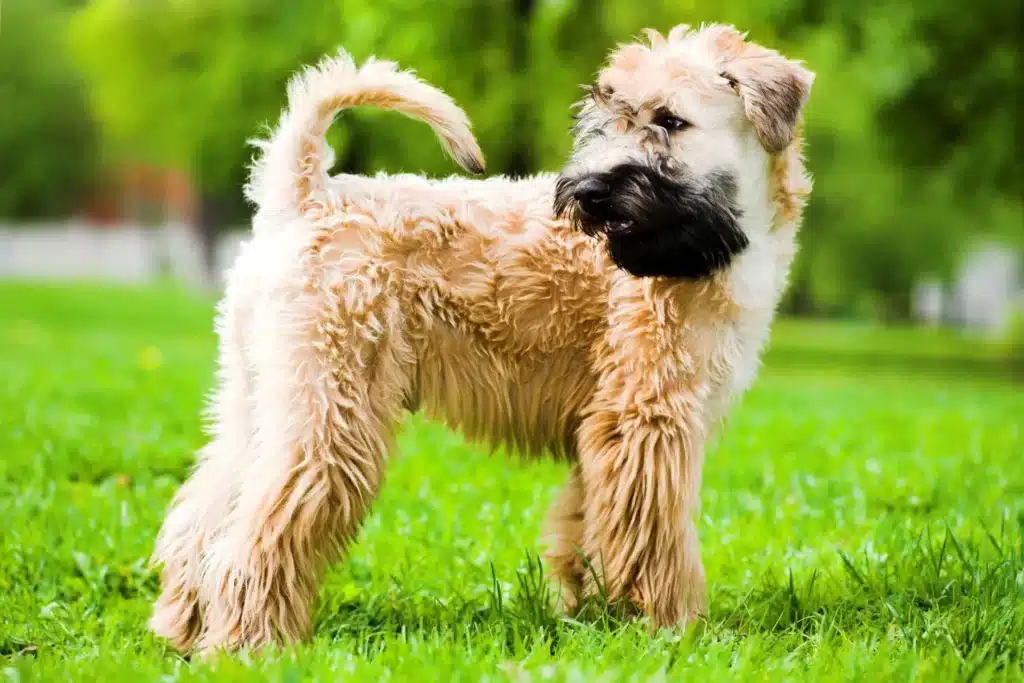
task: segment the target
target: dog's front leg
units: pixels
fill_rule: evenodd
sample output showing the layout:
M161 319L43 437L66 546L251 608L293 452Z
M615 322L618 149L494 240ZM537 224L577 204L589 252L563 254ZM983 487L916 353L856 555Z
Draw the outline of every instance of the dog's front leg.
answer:
M576 462L564 487L549 509L545 532L547 548L544 557L557 589L555 608L568 614L574 612L578 606L583 584L585 569L580 553L583 519L583 488L580 467Z
M626 599L646 614L655 628L687 623L706 611L706 591L694 519L698 499L703 453L702 429L697 400L686 390L657 394L634 382L610 382L608 394L598 396L580 429L579 450L584 493L583 516L583 551L593 566L587 578L586 593L593 596L603 591L611 603ZM631 393L629 386L640 387Z

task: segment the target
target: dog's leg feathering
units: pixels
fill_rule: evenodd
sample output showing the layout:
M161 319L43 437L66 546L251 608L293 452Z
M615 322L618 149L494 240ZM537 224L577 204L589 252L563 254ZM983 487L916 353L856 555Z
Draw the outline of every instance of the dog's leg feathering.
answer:
M393 426L404 392L408 351L390 325L398 311L374 277L351 272L336 278L314 265L302 265L307 284L272 294L256 314L254 356L254 457L242 473L235 503L221 533L203 557L202 589L206 610L197 646L200 650L255 648L274 642L284 644L308 638L321 573L352 541L381 486ZM324 242L324 235L312 235L314 242Z
M227 288L218 308L216 328L219 339L218 383L208 410L210 442L201 449L197 467L175 496L156 540L153 563L161 566L161 594L156 602L149 626L158 636L168 639L177 649L188 650L193 644L203 625L203 605L199 599L200 567L205 548L228 511L238 472L250 453L252 426L249 414L250 386L246 348L246 329L252 314L253 278L260 274L252 267L251 252L246 246L228 277Z
M693 516L696 510L703 454L700 422L695 413L697 403L688 392L652 392L653 383L623 376L624 363L607 380L581 424L579 446L584 494L583 515L583 546L593 570L584 574L584 593L592 597L602 592L595 580L604 582L603 591L611 603L626 600L649 617L654 628L687 624L706 612L706 589Z
M576 609L581 593L585 568L581 555L583 534L583 487L579 465L576 464L558 497L552 504L549 511L545 534L547 547L544 558L553 577L557 583L557 609L570 613Z

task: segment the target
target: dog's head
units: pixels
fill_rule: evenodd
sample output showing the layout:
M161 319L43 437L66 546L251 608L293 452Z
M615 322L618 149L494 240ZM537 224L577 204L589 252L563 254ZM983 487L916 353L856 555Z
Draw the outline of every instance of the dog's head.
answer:
M769 166L771 157L785 151L794 142L794 133L813 81L813 74L796 62L750 42L732 27L715 25L693 30L686 26L675 27L666 38L649 29L646 43L631 43L616 50L581 104L575 128L576 136L572 157L556 182L554 212L590 235L604 235L613 262L633 275L701 278L724 268L748 246L755 230L767 230L770 220L761 215L770 210Z

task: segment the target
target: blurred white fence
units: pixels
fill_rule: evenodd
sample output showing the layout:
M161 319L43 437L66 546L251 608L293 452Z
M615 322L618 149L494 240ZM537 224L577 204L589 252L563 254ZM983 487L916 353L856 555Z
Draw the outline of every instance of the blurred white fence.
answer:
M934 325L943 324L1000 332L1006 330L1013 316L1024 314L1024 282L1020 253L1004 245L992 243L984 243L976 246L964 259L953 282L945 287L935 280L923 280L914 291L914 312L918 319Z
M156 228L128 225L101 227L74 221L27 226L0 226L0 277L60 279L88 279L145 282L160 278L171 278L196 287L219 288L221 274L232 262L248 230L227 231L219 237L216 245L214 275L209 276L204 266L202 244L198 232L186 223L169 223ZM1002 246L989 244L980 246L966 258L954 283L945 288L934 282L922 282L914 293L916 316L923 321L999 331L1005 329L1011 317L1024 306L1024 283L1021 278L1020 253Z
M224 233L217 239L214 270L218 275L211 279L204 265L202 242L197 231L185 223L171 223L156 227L125 225L100 227L78 222L64 222L13 227L0 224L0 277L19 278L108 280L139 283L164 277L174 279L193 286L206 288L219 286L219 275L231 263L246 233L240 230Z

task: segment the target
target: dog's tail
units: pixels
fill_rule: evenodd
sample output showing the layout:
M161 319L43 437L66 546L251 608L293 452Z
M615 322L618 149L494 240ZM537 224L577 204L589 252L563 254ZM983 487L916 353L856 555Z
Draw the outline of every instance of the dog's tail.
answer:
M340 49L336 56L330 57L294 76L288 86L288 105L270 139L252 141L261 153L254 159L248 184L245 189L247 198L263 211L308 214L322 208L324 184L334 156L324 137L336 114L342 109L365 105L396 111L430 125L451 157L463 168L475 174L483 173L485 162L466 114L447 94L421 80L411 71L401 71L395 63L371 59L358 67L348 53Z

